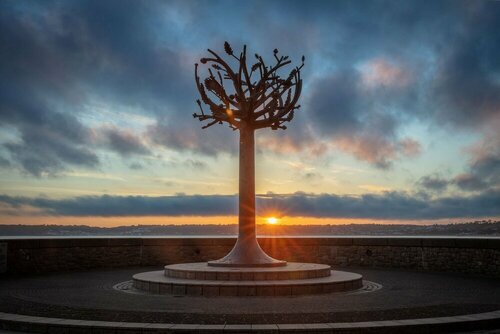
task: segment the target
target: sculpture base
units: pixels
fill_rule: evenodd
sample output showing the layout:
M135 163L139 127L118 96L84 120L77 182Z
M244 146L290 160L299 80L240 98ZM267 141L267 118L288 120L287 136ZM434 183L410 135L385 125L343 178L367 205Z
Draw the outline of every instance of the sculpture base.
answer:
M186 263L166 266L164 271L156 271L140 273L133 276L133 285L137 289L156 294L205 296L209 297L226 296L290 296L328 293L349 291L361 289L363 285L362 276L355 273L334 271L327 265L308 263L290 263L286 267L270 268L253 268L243 267L219 268L210 266L206 263Z
M261 268L272 267L282 267L287 265L286 261L277 260L272 258L271 257L272 261L256 263L254 260L250 263L245 263L240 261L236 261L224 258L207 262L208 266L219 267L237 267L256 268L263 267Z
M209 266L220 267L277 267L286 266L287 262L285 261L275 259L268 255L263 251L255 238L245 238L239 237L234 247L227 255L220 259L207 262Z
M309 279L327 277L331 275L331 268L329 265L312 263L303 263L289 262L286 266L274 267L234 267L228 268L211 266L205 262L188 263L165 265L164 276L174 278L219 281L251 281L282 280Z

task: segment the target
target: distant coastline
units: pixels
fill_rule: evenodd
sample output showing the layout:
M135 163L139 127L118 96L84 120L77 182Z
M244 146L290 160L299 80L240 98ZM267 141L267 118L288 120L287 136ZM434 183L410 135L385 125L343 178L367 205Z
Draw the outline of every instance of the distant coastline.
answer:
M310 236L314 237L329 236L485 236L500 236L500 221L483 220L474 222L427 225L391 224L352 224L330 225L257 225L257 233L262 236ZM237 232L237 225L212 225L144 225L109 227L97 227L82 225L0 225L0 236L38 236L49 237L124 236L193 236L235 236Z

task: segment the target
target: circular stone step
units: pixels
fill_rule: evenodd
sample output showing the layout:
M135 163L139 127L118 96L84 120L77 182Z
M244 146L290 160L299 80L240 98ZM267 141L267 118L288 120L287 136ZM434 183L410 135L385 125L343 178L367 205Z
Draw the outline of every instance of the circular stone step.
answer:
M153 271L151 272L140 273L133 276L133 284L135 288L155 294L204 296L287 296L315 294L349 291L362 288L362 276L355 273L337 271L331 271L331 276L307 279L251 281L209 280L185 279L180 278L166 277L163 271Z
M280 267L216 267L210 266L205 262L198 263L192 263L174 264L165 266L164 273L166 277L185 279L208 280L227 281L254 281L310 279L330 276L332 268L328 265L312 263L299 263L289 262L286 266Z

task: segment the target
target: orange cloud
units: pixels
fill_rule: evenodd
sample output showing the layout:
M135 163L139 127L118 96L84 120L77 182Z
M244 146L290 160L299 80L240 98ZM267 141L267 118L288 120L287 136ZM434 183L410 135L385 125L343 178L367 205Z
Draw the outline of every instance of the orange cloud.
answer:
M419 143L411 138L407 138L394 142L389 140L383 136L370 134L363 134L365 135L351 136L346 136L340 137L334 140L333 143L336 147L343 151L353 155L360 160L368 162L382 168L388 168L393 160L394 160L400 156L417 156L421 151L421 147Z
M398 65L381 58L376 58L363 65L362 70L362 82L365 87L372 88L379 86L402 87L406 86L410 81L410 75L406 69Z
M421 152L421 147L420 143L413 139L409 138L405 138L398 142L398 144L399 148L402 155L408 156L410 157L419 155Z
M258 149L267 150L275 153L282 154L294 154L304 152L314 156L323 155L327 151L327 147L326 143L320 141L320 140L309 137L304 139L301 139L290 136L263 136L258 138Z

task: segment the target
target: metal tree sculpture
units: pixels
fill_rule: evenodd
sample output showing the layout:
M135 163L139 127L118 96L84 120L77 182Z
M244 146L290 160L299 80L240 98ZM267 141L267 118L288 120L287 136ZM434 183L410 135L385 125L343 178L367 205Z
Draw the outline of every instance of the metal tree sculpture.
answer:
M201 58L200 63L208 65L208 76L202 83L198 74L198 64L195 64L195 78L201 99L197 103L201 111L192 115L202 121L209 121L201 128L207 128L215 124L228 123L229 127L240 132L239 187L239 230L237 242L231 252L221 259L207 263L213 266L279 266L286 265L285 261L276 260L265 253L260 247L256 239L255 224L255 149L254 134L255 130L263 128L270 128L274 130L287 128L283 124L292 120L294 116L294 111L301 107L297 103L301 93L302 83L300 71L304 65L304 56L300 66L295 67L285 78L280 77L278 73L282 68L291 63L288 56L280 56L278 49L274 50L275 63L270 66L266 65L261 55L255 54L256 62L249 68L247 64L246 45L237 57L228 42L225 42L224 47L226 53L237 66L231 67L229 63L212 50L208 49L211 56L207 58ZM202 106L202 102L209 108L210 112L205 112Z

